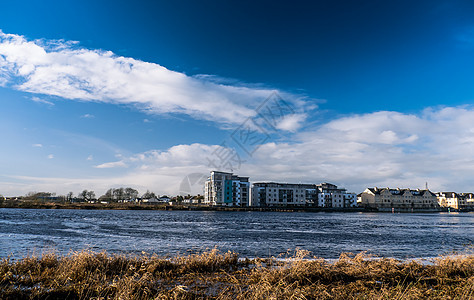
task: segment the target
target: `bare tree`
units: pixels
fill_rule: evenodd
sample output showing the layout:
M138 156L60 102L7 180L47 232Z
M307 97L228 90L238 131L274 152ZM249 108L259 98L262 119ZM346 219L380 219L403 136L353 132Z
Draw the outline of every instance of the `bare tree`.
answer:
M125 196L124 188L120 187L122 188L115 189L113 190L114 200L123 200Z
M115 189L111 188L107 190L105 194L99 197L100 200L108 201L112 201L115 200L114 197L114 190Z
M142 198L144 199L148 199L157 198L157 197L154 192L151 192L147 190L147 192L143 194Z
M89 201L95 199L96 196L94 191L88 191L86 194L86 196Z
M129 200L137 198L139 193L138 192L138 191L132 188L128 187L125 190L125 197Z
M68 194L67 192L66 199L68 202L72 202L73 196L74 195L73 192L69 192Z
M87 201L87 196L88 190L84 190L78 194L79 198L80 198L84 201Z

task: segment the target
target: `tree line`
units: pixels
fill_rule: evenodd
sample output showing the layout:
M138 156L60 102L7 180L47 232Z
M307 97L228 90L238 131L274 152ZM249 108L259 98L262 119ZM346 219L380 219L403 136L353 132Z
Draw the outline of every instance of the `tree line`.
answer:
M139 191L130 187L120 187L118 188L110 188L102 196L97 197L95 191L85 189L75 195L72 191L64 195L57 195L56 193L48 192L29 192L23 196L11 197L3 197L0 193L0 204L6 201L26 200L27 201L54 202L61 202L65 203L70 202L105 202L109 203L114 202L126 202L130 201L156 199L161 198L156 194L148 190L140 196ZM189 195L184 196L180 195L173 197L169 197L165 195L160 196L162 197L168 198L179 203L188 199L203 200L203 196L198 194L197 196Z
M88 190L86 189L80 192L75 196L73 192L69 192L65 195L56 195L56 193L46 192L30 192L25 195L26 196L20 197L24 200L54 200L67 202L82 201L98 201L117 202L125 200L145 199L149 199L158 198L156 194L147 190L144 194L140 195L139 191L133 188L129 187L120 187L118 188L111 188L106 191L102 196L97 197L95 192L92 190Z

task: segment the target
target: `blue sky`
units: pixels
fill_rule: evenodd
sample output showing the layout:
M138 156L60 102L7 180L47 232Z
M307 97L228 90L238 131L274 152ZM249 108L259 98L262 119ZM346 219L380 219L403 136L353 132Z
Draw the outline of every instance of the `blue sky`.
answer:
M474 131L472 100L474 96L474 5L468 1L299 1L179 1L5 1L0 12L0 138L2 142L0 161L0 195L20 195L32 191L75 192L90 188L100 195L109 187L132 186L144 192L148 189L160 194L178 194L181 182L190 174L207 174L212 167L209 162L221 153L232 153L241 159L231 170L252 180L278 180L290 182L333 182L357 193L370 186L423 188L428 181L430 189L472 192ZM251 155L236 144L234 130L249 120L256 120L256 108L272 95L278 95L291 107L272 129L253 127L263 139L253 146ZM191 192L201 191L198 183Z

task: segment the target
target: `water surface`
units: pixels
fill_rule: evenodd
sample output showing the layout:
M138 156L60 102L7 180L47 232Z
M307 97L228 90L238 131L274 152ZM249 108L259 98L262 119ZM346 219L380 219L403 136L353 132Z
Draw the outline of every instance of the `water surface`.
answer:
M127 253L139 253L143 251L163 255L185 254L189 251L202 251L216 246L223 251L231 250L247 257L277 255L291 249L300 248L308 250L318 257L329 258L337 258L341 252L354 252L367 251L378 256L393 257L402 259L416 257L433 257L458 251L464 251L474 244L474 213L399 214L381 213L316 213L294 212L212 212L190 211L130 211L108 210L47 210L25 209L0 209L0 257L12 256L17 257L53 249L65 254L72 250L91 249L95 251L106 250L110 252Z

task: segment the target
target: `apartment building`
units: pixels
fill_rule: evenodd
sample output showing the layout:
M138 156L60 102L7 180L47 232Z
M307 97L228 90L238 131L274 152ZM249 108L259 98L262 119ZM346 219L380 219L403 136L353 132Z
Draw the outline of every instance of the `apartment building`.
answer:
M317 185L318 193L318 207L339 208L357 207L357 195L353 193L348 193L346 189L342 188L338 188L336 185L328 183L322 183Z
M313 184L295 184L287 183L265 182L259 182L253 184L251 188L251 206L258 206L262 207L271 206L304 206L309 205L314 207L317 203L317 187Z
M365 207L376 208L380 210L410 210L414 209L421 210L433 210L439 208L437 196L427 189L423 190L402 189L380 188L375 187L373 188L367 188L364 192L360 194L360 206Z
M262 207L269 206L302 206L319 207L336 208L353 207L357 206L357 199L356 194L348 193L345 189L339 188L335 185L327 183L318 184L299 184L287 183L265 182L259 182L253 184L251 188L251 206L258 206Z
M445 192L437 193L438 204L442 207L447 207L459 210L470 210L474 209L474 193L465 193Z
M210 175L205 183L205 190L203 203L210 205L234 206L241 207L249 206L249 194L250 190L249 177L241 177L231 173L215 171L211 171Z

